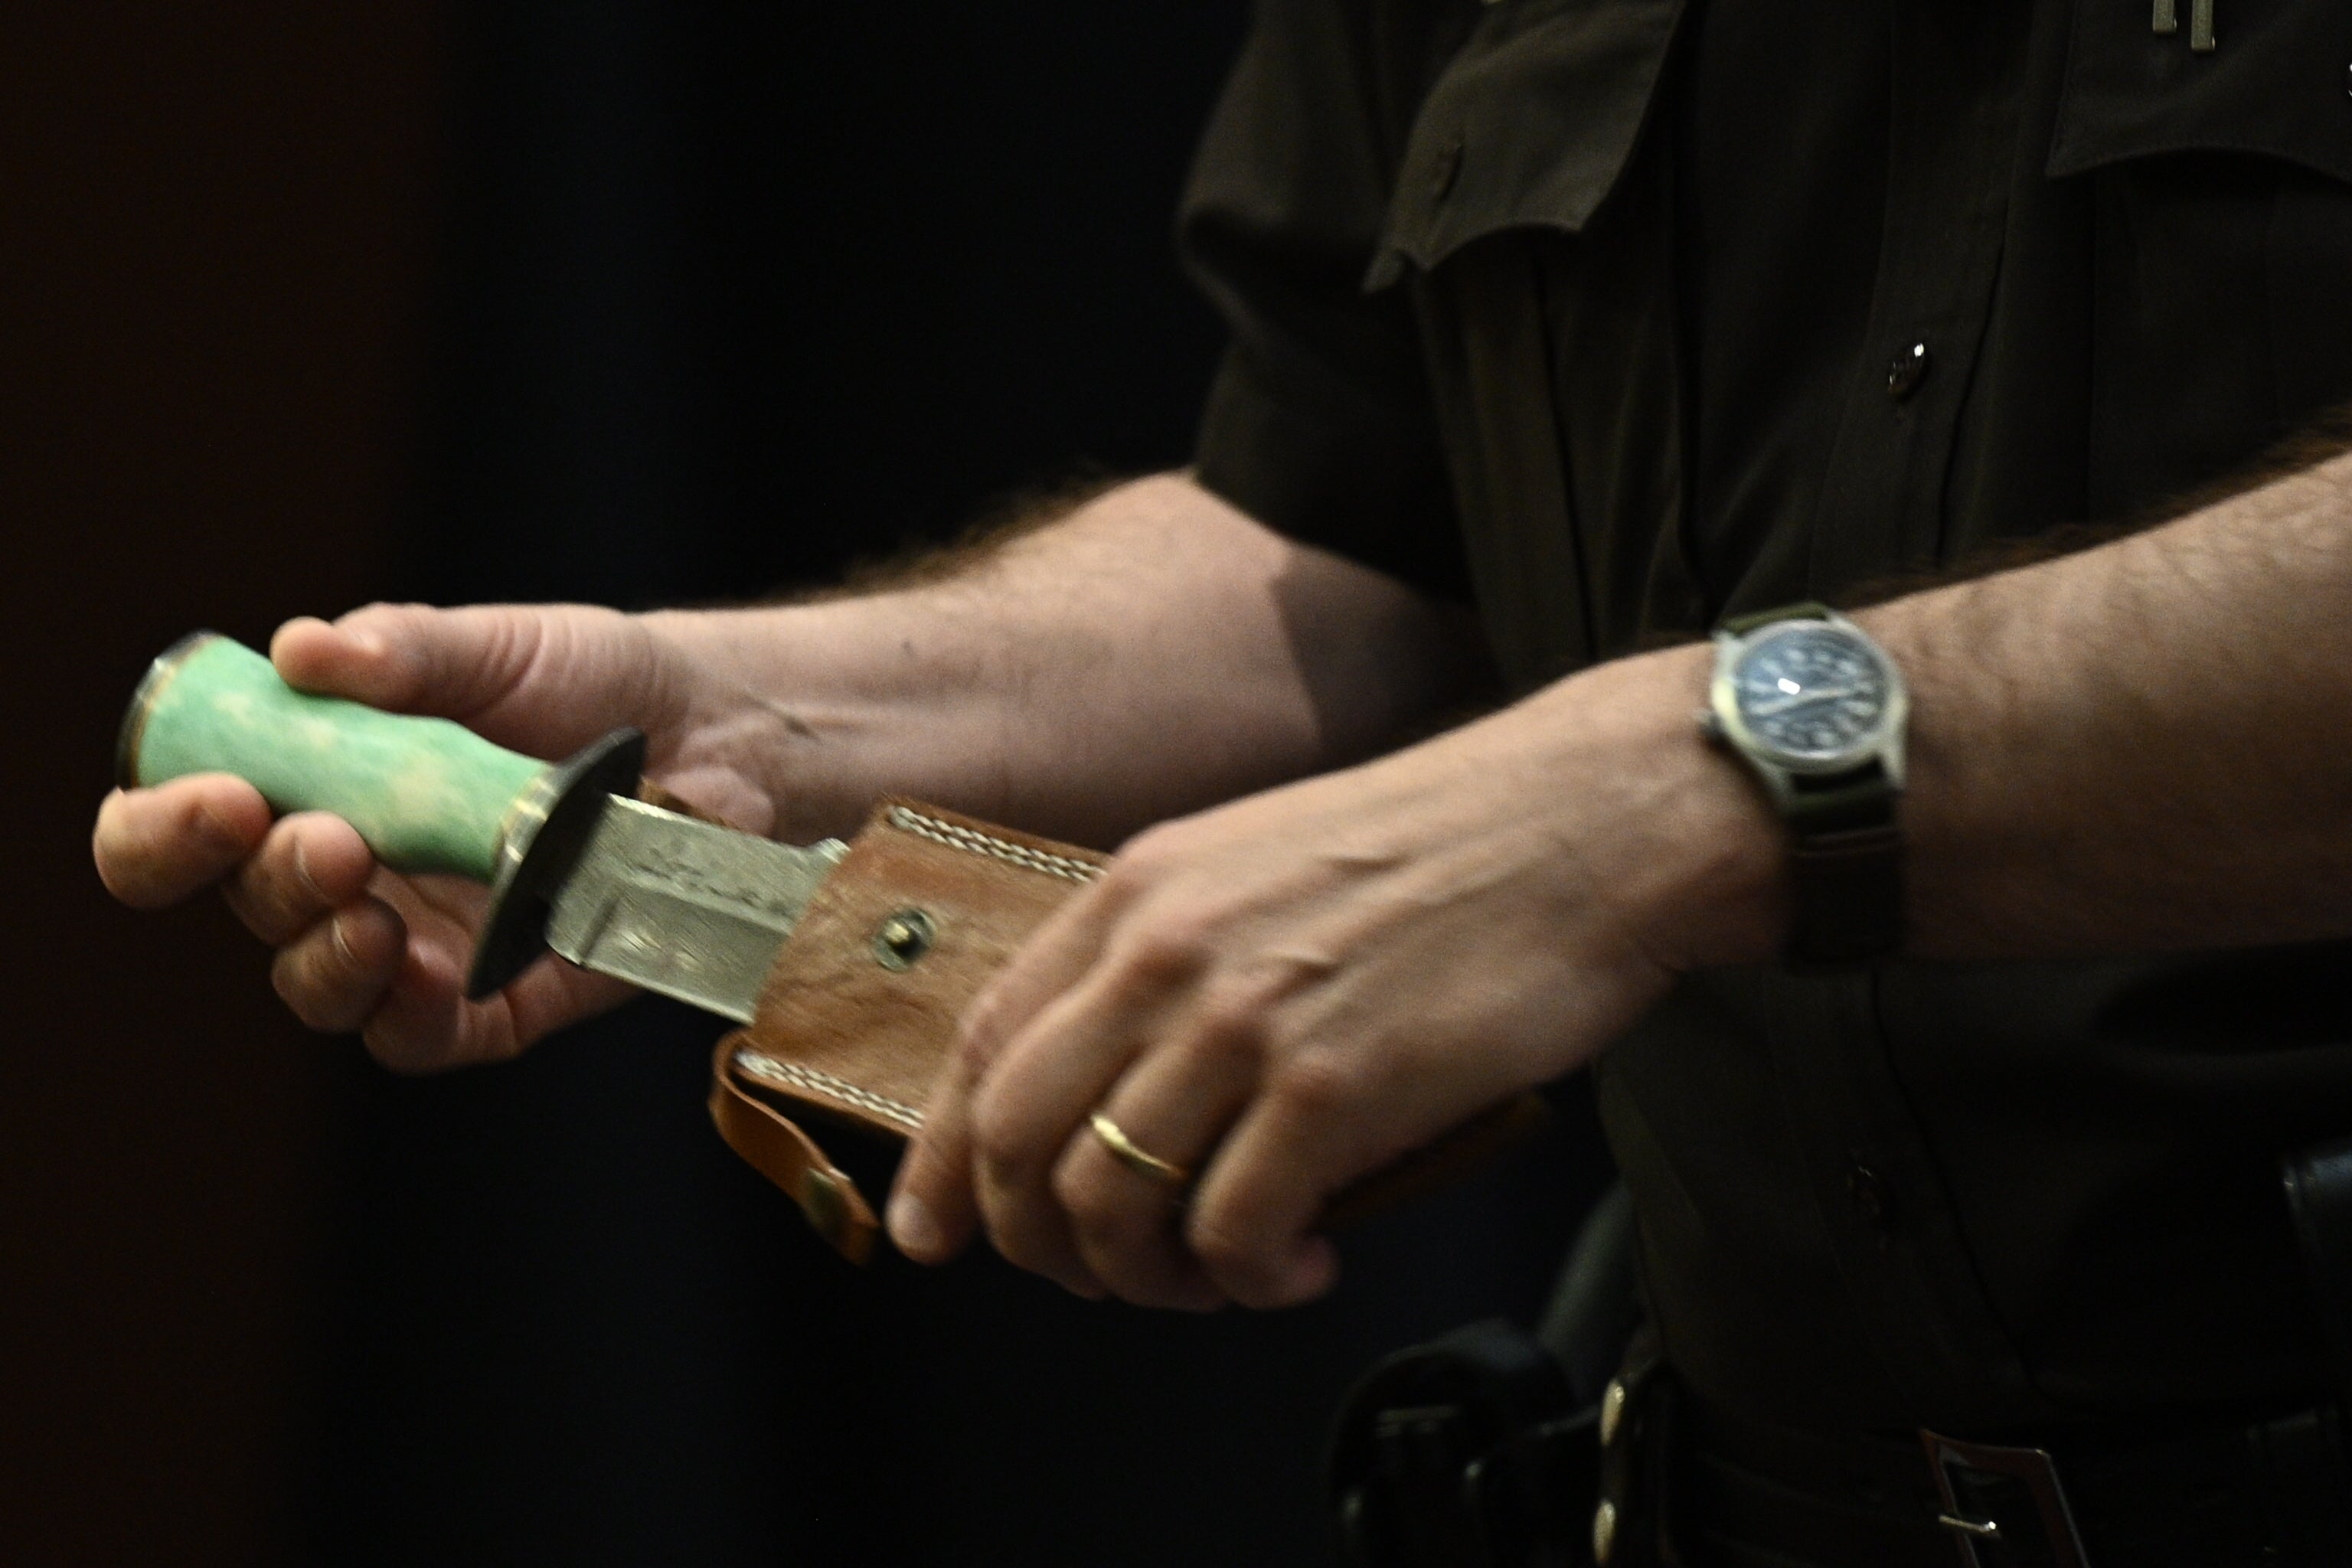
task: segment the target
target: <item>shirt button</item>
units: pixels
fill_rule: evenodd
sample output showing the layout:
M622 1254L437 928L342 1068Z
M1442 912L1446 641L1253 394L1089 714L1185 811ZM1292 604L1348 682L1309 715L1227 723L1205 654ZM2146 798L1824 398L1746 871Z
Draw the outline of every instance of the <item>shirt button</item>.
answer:
M1434 201L1443 201L1451 191L1459 174L1464 156L1464 142L1457 138L1447 144L1439 155L1433 168L1430 183L1431 198Z
M1598 1505L1592 1519L1591 1540L1593 1561L1603 1567L1611 1562L1616 1540L1618 1511L1614 1501L1603 1499Z
M1891 367L1888 379L1888 393L1897 402L1907 400L1916 390L1927 374L1931 362L1930 350L1925 342L1917 342L1897 356Z
M1885 1237L1891 1228L1893 1207L1891 1196L1884 1180L1869 1167L1857 1163L1847 1173L1846 1183L1848 1194L1857 1216L1874 1232Z

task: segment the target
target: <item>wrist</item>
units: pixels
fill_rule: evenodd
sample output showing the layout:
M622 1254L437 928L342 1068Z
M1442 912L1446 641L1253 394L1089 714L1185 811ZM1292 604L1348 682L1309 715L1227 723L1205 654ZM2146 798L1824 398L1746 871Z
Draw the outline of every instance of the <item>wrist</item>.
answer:
M876 768L860 766L872 749L859 741L871 729L848 706L824 694L801 666L790 606L651 611L634 616L649 645L650 686L666 693L672 732L655 736L653 774L699 806L696 787L714 769L740 780L767 802L768 820L754 829L793 843L854 832L875 796L892 787Z
M1706 739L1693 718L1706 703L1714 657L1706 645L1690 645L1601 664L1550 689L1538 700L1558 705L1579 742L1569 775L1593 797L1610 800L1615 822L1609 834L1614 874L1610 884L1632 921L1635 939L1660 965L1677 971L1770 961L1780 953L1790 920L1787 830L1738 762Z

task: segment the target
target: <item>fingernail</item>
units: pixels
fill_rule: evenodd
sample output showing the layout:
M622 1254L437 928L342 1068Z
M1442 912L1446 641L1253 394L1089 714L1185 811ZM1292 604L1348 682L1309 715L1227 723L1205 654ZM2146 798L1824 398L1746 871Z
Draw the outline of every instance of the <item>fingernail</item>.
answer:
M346 967L354 970L359 967L352 949L346 934L344 918L339 915L331 920L330 926L331 936L337 952Z
M939 1254L944 1238L929 1206L912 1194L902 1191L892 1197L887 1211L887 1229L900 1251L920 1262Z
M344 633L349 642L361 652L370 657L382 657L387 650L388 645L379 632L366 629L347 629Z

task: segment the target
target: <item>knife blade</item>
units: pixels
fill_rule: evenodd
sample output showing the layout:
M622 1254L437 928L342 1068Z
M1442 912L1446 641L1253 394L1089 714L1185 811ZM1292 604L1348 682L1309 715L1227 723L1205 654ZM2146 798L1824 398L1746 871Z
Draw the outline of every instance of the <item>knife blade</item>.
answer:
M623 980L744 1025L752 1022L761 990L779 951L826 875L847 851L837 838L803 847L761 839L623 796L608 796L576 859L551 900L544 941L552 951L581 967Z

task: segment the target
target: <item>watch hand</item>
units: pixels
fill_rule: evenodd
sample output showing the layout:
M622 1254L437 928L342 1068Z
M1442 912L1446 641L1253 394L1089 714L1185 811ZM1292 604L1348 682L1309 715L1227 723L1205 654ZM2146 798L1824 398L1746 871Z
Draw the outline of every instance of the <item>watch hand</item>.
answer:
M1755 704L1747 709L1750 715L1759 718L1772 717L1809 704L1860 695L1861 689L1853 685L1812 689L1769 701Z

